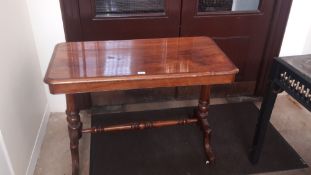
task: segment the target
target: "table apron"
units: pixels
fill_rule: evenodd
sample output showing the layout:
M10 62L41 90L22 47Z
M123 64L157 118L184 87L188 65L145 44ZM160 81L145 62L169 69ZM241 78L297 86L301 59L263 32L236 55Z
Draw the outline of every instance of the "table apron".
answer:
M161 79L143 80L133 80L111 81L100 81L78 82L71 82L59 84L52 84L54 83L49 84L50 92L53 94L67 94L86 93L90 92L113 91L121 90L142 89L154 88L165 87L174 87L183 86L206 85L229 84L235 81L235 74L229 74L227 75L218 75L206 76L196 77L174 78Z

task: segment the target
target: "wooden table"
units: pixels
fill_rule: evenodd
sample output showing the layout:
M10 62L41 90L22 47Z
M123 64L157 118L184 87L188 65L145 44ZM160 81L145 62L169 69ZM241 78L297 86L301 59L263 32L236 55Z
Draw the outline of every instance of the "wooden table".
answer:
M212 39L205 37L184 37L182 38L142 39L136 40L112 41L79 42L58 44L55 49L44 80L49 86L51 94L66 94L68 127L72 160L72 174L79 174L79 140L83 133L93 133L132 129L141 129L199 122L204 132L205 150L207 158L207 162L212 163L216 160L210 144L211 130L207 120L210 91L210 85L233 83L238 70L226 55L219 48ZM189 86L192 85L202 85L198 108L193 118L181 120L173 120L150 122L141 122L114 126L102 128L96 128L82 129L82 122L80 121L79 110L75 102L76 94L83 93L105 91L151 88L164 87Z

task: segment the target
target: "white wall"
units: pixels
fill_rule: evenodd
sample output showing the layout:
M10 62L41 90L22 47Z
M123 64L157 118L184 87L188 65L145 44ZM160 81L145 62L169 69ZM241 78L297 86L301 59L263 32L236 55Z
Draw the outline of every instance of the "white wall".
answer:
M27 171L31 172L34 167L34 161L30 161L36 159L37 155L32 153L40 147L39 135L38 134L43 123L44 115L48 110L47 105L47 99L44 90L39 62L33 38L33 34L27 6L25 0L0 0L0 62L0 78L1 82L0 91L0 129L3 135L4 140L14 171L18 175L25 175Z
M311 12L309 8L311 7L311 1L309 0L294 0L292 6L290 15L283 42L281 50L280 56L298 55L305 54L311 54Z
M309 27L308 34L306 36L306 40L304 48L302 54L311 54L311 24ZM309 21L307 22L311 23L310 21L311 21L311 20ZM311 13L308 15L311 16Z
M0 166L1 164L0 173L2 175L14 175L15 173L13 169L11 160L7 150L6 145L3 138L1 130L0 131Z
M65 40L61 15L59 0L26 0L28 5L30 17L32 25L37 52L40 61L41 69L42 76L44 77L45 73L51 57L54 47L57 43L64 42ZM65 100L65 95L51 95L48 89L46 84L45 86L47 95L50 106L50 110L53 112L64 112L66 107Z

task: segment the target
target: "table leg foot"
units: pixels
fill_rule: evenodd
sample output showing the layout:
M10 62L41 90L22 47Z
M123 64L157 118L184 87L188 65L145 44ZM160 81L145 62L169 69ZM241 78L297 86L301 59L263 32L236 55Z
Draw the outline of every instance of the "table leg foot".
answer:
M205 135L204 138L204 144L205 152L207 156L208 160L207 159L207 164L214 164L216 159L212 149L211 142L211 129L210 129L206 132L208 133L203 134Z
M72 162L72 175L78 175L79 173L79 139L81 138L82 134L82 124L80 120L79 111L76 106L75 104L74 95L66 95L67 107L66 115L67 114L68 129L70 141L70 146Z
M201 127L204 133L204 147L207 158L206 164L214 164L215 162L215 156L212 149L211 143L212 129L211 129L207 119L208 115L208 109L210 93L210 87L208 86L202 86L201 89L201 93L198 108L196 114L197 118L198 118L201 125Z

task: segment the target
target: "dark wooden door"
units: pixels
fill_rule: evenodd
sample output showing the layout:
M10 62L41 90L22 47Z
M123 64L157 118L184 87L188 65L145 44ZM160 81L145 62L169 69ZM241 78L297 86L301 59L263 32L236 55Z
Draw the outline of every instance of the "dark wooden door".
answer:
M184 0L183 2L181 28L181 36L187 36L206 35L212 37L237 66L241 70L237 77L237 81L241 82L239 88L252 94L253 94L258 76L267 38L269 32L271 20L273 16L273 11L276 1L277 0L192 0L194 1Z
M104 0L79 0L80 14L83 36L83 40L109 40L128 39L147 38L168 37L179 36L180 17L181 7L181 0Z

